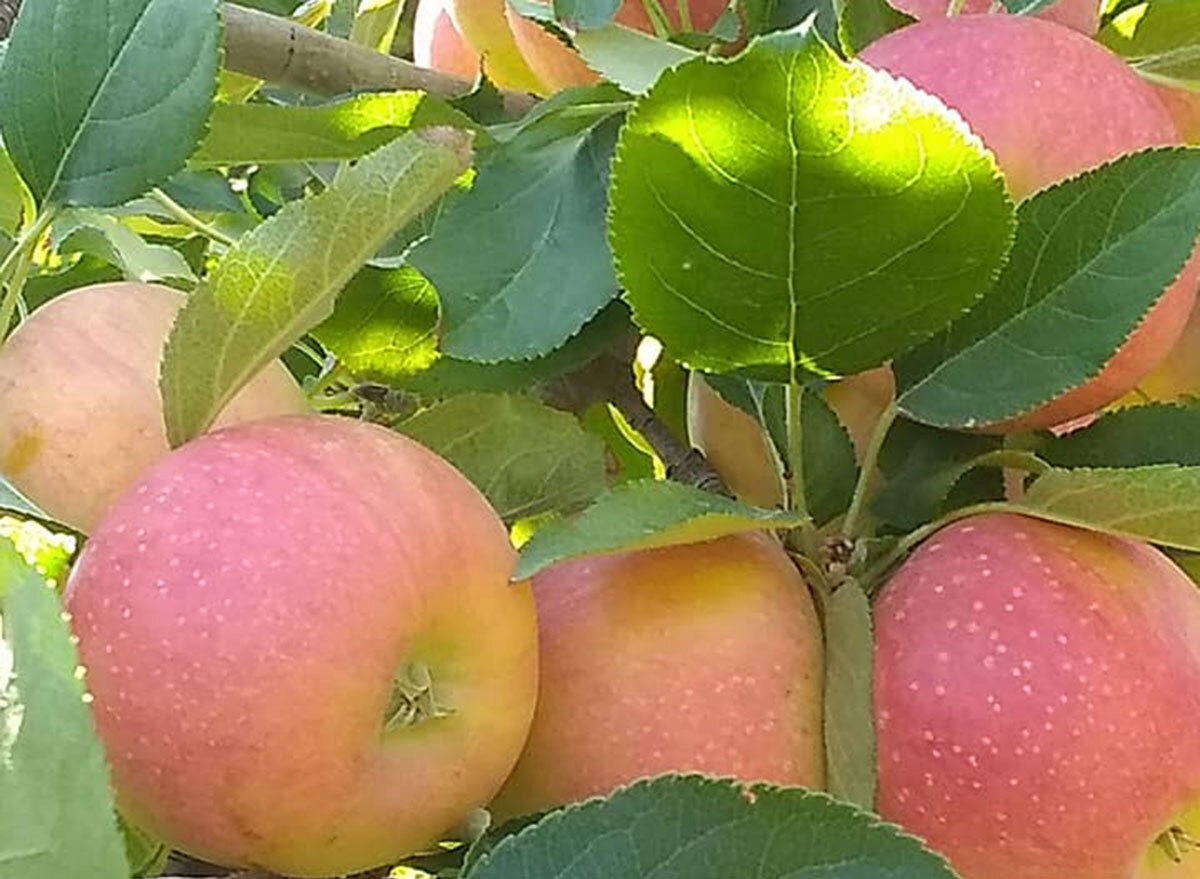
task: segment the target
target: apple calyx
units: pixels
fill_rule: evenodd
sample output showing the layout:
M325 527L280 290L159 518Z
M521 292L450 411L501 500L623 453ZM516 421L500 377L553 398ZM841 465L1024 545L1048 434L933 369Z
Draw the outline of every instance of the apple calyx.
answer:
M407 661L393 679L390 697L384 713L383 727L386 734L405 728L410 728L431 720L454 714L453 708L438 701L431 673L427 665L419 661Z
M1185 828L1176 825L1169 828L1156 838L1155 843L1167 856L1170 860L1177 864L1182 863L1185 856L1200 849L1200 840L1190 834Z

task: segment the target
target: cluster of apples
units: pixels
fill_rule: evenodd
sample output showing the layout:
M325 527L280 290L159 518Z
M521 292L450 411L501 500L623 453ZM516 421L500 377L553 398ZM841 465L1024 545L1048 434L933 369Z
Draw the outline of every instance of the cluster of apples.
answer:
M378 426L312 413L282 364L272 363L242 389L212 432L169 452L155 380L162 348L181 295L149 284L110 284L76 290L38 309L0 349L0 473L53 516L91 534L65 592L122 812L172 845L210 860L298 876L327 876L373 867L430 847L481 806L500 820L578 800L646 775L682 770L820 788L824 785L822 630L805 582L774 536L759 532L682 546L569 560L525 582L512 582L516 555L503 524L471 483L430 450ZM1197 879L1200 854L1188 854L1200 830L1200 590L1155 548L1007 513L964 519L929 538L890 578L876 604L875 696L880 814L930 841L965 879ZM861 59L909 79L957 110L994 152L1017 198L1128 151L1180 141L1179 130L1157 93L1084 33L1096 25L1094 0L1062 0L1041 19L998 15L933 17L882 38ZM421 1L416 57L473 76L480 63L499 84L544 93L593 77L569 47L497 0ZM1104 371L1092 381L1001 429L1051 426L1115 402L1157 368L1174 391L1191 350L1172 349L1193 307L1199 269L1194 258ZM691 393L693 433L737 491L766 506L779 503L777 478L758 426L731 410L697 378ZM860 444L894 391L885 367L829 389L829 400ZM725 6L693 3L690 28L704 30ZM650 30L639 2L626 2L621 21ZM928 14L942 2L907 0L908 12Z

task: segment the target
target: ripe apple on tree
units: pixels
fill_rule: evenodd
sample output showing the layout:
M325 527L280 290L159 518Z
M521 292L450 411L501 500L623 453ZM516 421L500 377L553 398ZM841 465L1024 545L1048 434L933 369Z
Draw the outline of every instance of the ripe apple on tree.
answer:
M1043 188L1126 154L1150 147L1181 143L1179 133L1157 94L1117 56L1087 37L1051 22L1025 16L992 15L929 19L893 32L869 46L858 56L863 62L906 79L956 110L995 155L1015 198L1022 199ZM1132 389L1172 348L1193 306L1200 277L1200 253L1195 255L1098 375L1028 413L982 429L997 432L1046 428L1070 421L1105 406Z
M946 854L964 879L1189 879L1200 874L1200 852L1189 851L1200 834L1200 630L1200 589L1160 551L1145 544L1007 513L964 518L931 536L887 582L876 605L875 701L878 735L878 810Z
M806 584L777 541L762 533L746 533L701 543L591 557L560 563L532 578L539 626L540 686L532 730L522 756L492 807L501 819L603 794L643 776L688 771L820 788L825 782L822 708L823 652L819 623Z
M1091 36L1097 29L1103 0L1057 0L1037 14L1043 17ZM890 0L892 6L899 10L919 19L950 15L952 0ZM993 12L1004 12L1003 7L998 8L998 0L965 0L956 14L979 14Z
M0 474L52 516L87 533L117 495L168 452L158 384L159 361L175 315L186 299L179 291L152 284L121 282L84 287L58 297L32 313L0 348ZM309 408L303 393L281 362L266 366L230 401L216 422L216 427L270 416L305 412Z
M528 583L509 584L516 558L505 528L479 492L453 467L417 443L373 424L310 414L265 420L209 433L173 452L119 499L90 539L69 580L66 597L121 809L134 823L184 851L220 863L300 876L330 876L371 868L431 847L472 809L486 805L518 757L533 714L537 674L535 610Z

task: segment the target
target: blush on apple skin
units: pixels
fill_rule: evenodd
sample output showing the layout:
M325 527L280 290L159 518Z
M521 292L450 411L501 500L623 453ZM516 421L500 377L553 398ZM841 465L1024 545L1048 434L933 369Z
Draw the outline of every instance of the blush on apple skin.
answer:
M520 760L492 808L500 819L600 795L643 776L688 771L820 788L825 781L822 712L823 654L819 624L806 584L778 543L764 534L742 534L702 543L586 558L560 564L534 577L533 587L539 613L540 691L532 732Z
M54 518L89 533L115 498L168 452L158 381L163 346L185 295L173 289L146 283L118 282L83 287L63 295L35 310L0 349L0 473ZM249 381L218 416L216 427L277 415L305 413L309 408L305 396L281 362L272 362Z
M947 855L964 879L1145 879L1136 866L1161 832L1200 801L1200 591L1164 554L1147 545L1007 513L972 517L942 529L921 546L888 581L876 605L875 706L878 728L879 810Z
M1116 55L1089 38L1059 25L1028 16L978 15L926 20L891 33L865 49L859 60L908 80L957 111L994 154L1015 198L1023 199L1037 191L1129 153L1182 142L1174 122L1156 92ZM1200 251L1196 252L1099 374L1030 412L980 429L994 433L1050 428L1106 406L1129 391L1166 356L1178 338L1193 307L1200 278Z
M389 863L432 845L472 809L485 805L501 785L520 752L531 722L536 692L536 618L529 585L508 583L516 558L505 528L479 492L449 464L409 439L365 422L311 415L261 421L205 435L175 451L118 501L87 545L69 581L67 599L121 809L137 824L182 850L215 862L295 876L342 875ZM397 676L419 683L428 670L434 701L449 714L387 730Z

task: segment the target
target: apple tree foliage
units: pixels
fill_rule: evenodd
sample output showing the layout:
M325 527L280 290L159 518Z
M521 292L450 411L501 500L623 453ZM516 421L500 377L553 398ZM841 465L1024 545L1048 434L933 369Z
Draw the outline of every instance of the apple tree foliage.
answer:
M258 367L282 354L320 409L379 420L439 451L477 484L524 542L521 577L573 556L691 542L751 529L782 529L820 598L827 644L826 738L831 795L678 775L647 781L414 863L479 879L736 875L751 861L758 876L950 878L944 860L874 816L870 601L882 577L914 544L950 518L1001 508L1167 546L1186 564L1200 551L1200 408L1189 402L1124 409L1064 438L1039 432L997 438L963 431L1028 411L1097 373L1183 265L1200 229L1200 151L1179 147L1134 154L1013 205L993 159L946 108L907 83L851 62L857 48L910 20L880 0L748 0L707 34L662 42L613 23L614 0L513 4L532 17L571 25L581 55L610 82L566 91L516 115L487 81L454 101L411 89L314 96L222 68L219 0L25 0L0 65L0 339L31 309L76 286L114 278L163 281L191 293L162 356L161 391L172 444L195 438ZM68 535L0 476L0 609L0 879L118 878L162 870L167 853L116 818L71 641L56 598L78 535ZM658 340L658 358L636 358L641 387L663 429L682 438L685 368L707 372L721 396L765 426L787 478L787 509L763 510L670 478L681 471L595 380L594 364L614 356L631 366L639 333ZM1200 89L1200 18L1193 0L1113 2L1099 37L1153 82ZM400 2L257 0L248 4L371 48L402 47L407 22ZM815 392L827 382L893 362L900 386L859 470L847 434ZM745 27L750 45L730 61L704 52ZM839 535L854 545L835 577L823 551ZM1006 502L1001 472L1027 473L1024 495ZM1010 13L1036 13L1045 2L1004 0ZM1070 353L1069 368L1046 370L1044 359ZM871 488L876 463L887 484Z

